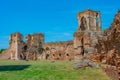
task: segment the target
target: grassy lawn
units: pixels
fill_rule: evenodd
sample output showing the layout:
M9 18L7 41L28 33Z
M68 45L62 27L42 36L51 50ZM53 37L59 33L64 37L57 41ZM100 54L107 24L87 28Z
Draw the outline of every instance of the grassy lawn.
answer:
M112 80L110 79L109 79L101 69L96 69L88 68L84 70L74 70L73 67L73 62L69 62L65 61L67 62L59 61L54 62L48 61L0 61L0 80Z

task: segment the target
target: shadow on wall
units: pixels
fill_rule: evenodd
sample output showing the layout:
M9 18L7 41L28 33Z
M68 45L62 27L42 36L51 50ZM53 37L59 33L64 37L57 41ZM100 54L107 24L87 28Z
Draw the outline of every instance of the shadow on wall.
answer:
M24 69L29 67L31 65L2 65L4 66L0 66L0 71L13 71L20 70L24 70Z

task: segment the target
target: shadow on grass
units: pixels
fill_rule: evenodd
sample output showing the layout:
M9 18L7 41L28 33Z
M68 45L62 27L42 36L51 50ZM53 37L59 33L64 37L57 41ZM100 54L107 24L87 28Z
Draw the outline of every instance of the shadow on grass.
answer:
M3 65L5 66L0 66L0 71L13 71L20 70L24 70L24 69L29 67L31 65Z

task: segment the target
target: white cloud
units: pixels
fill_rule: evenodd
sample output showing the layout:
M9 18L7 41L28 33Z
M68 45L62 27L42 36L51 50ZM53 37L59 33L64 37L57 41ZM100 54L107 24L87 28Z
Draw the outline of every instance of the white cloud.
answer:
M63 33L64 36L71 36L71 33Z

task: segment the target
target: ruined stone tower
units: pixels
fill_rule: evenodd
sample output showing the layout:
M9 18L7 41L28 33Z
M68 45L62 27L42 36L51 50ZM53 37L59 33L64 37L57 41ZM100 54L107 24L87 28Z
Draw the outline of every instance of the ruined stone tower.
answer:
M9 51L10 49L11 59L18 60L20 59L20 56L22 53L23 39L23 38L22 34L18 33L13 33L15 34L11 34L10 37L10 47Z
M28 34L26 37L26 43L24 44L26 44L24 48L26 51L27 49L27 53L26 58L28 59L32 59L36 60L42 52L41 50L42 50L44 42L44 35L42 33L39 33L35 34Z
M28 34L26 37L26 42L23 41L23 35L19 33L14 33L10 35L10 46L8 50L7 49L7 53L9 53L11 54L7 56L10 56L10 59L17 60L22 60L31 59L32 61L32 59L36 60L38 57L38 55L42 53L41 50L43 48L44 40L44 35L41 33L32 34Z
M96 44L98 41L97 39L100 34L101 36L101 22L100 13L99 11L95 11L88 9L82 12L79 12L77 17L78 19L78 28L76 32L74 34L74 42L75 56L75 60L81 60L79 59L84 58L82 57L87 55L85 54L92 53L95 51L95 48L94 48Z

